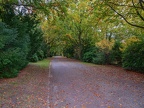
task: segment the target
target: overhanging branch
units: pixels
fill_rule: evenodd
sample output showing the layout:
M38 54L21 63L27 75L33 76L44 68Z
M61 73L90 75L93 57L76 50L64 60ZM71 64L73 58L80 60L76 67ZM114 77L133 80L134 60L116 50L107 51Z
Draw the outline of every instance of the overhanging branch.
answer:
M143 0L139 0L140 5L143 10L144 10L144 1Z
M113 11L123 18L126 22L127 23L132 26L144 29L144 26L140 26L140 25L133 24L127 20L124 16L116 11L111 5L107 4Z
M135 6L135 7L131 5L126 5L122 4L124 5L120 4L122 5L111 2L107 2L110 4L117 6L124 6L125 7L126 6L132 8L143 9L142 7Z
M144 18L140 13L136 7L133 0L132 1L132 3L135 8L137 14L140 18L140 19L144 21Z

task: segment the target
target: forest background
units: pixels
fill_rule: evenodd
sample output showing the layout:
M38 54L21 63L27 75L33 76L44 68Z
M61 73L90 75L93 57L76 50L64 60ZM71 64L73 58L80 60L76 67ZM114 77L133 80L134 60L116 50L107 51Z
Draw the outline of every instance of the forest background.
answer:
M78 59L83 61L98 64L109 64L121 66L125 69L134 70L141 72L144 71L144 30L144 0L78 0L0 0L0 78L16 77L21 69L23 69L30 62L36 62L45 58L50 57L56 55L62 55L67 57L72 58Z

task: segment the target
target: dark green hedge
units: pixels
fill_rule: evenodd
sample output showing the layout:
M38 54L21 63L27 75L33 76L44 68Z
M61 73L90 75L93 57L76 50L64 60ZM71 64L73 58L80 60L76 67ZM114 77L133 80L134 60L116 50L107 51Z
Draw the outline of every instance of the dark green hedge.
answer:
M26 66L29 62L30 61L36 61L41 60L47 56L48 49L47 45L43 39L43 34L41 30L38 26L39 25L39 21L36 18L36 14L26 15L24 16L20 14L19 15L15 15L13 8L13 6L7 3L7 4L2 6L0 9L1 14L0 15L0 21L1 19L0 26L0 78L6 77L7 78L11 77L15 77L17 76L19 71Z
M123 57L122 62L123 60L122 64L123 68L131 70L135 70L139 71L144 72L144 42L143 40L141 41L135 42L130 44L126 49L123 54Z
M21 38L18 38L19 34L18 36L18 31L15 29L11 28L4 23L0 22L0 77L13 77L17 76L18 73L20 69L21 69L29 62L26 59L27 46L23 45L24 44L25 44L25 40L27 41L26 37L25 39L23 39L23 43L22 45L21 41L18 45L18 40L16 40Z

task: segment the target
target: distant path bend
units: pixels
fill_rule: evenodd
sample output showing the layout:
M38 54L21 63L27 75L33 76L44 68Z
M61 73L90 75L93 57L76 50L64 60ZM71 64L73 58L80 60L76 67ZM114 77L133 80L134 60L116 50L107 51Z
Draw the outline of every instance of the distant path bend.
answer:
M82 64L81 62L71 59L64 58L58 57L56 57L52 59L50 71L51 71L50 86L50 108L144 108L144 74L137 73L129 71L126 71L119 67L98 65Z

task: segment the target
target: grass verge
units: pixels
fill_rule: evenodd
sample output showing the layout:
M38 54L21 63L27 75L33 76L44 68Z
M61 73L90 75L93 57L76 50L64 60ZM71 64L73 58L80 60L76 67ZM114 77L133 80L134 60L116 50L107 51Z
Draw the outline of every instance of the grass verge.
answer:
M46 68L49 67L50 61L50 59L46 58L48 59L45 59L41 61L39 61L35 63L30 62L30 64L42 67L42 68Z

